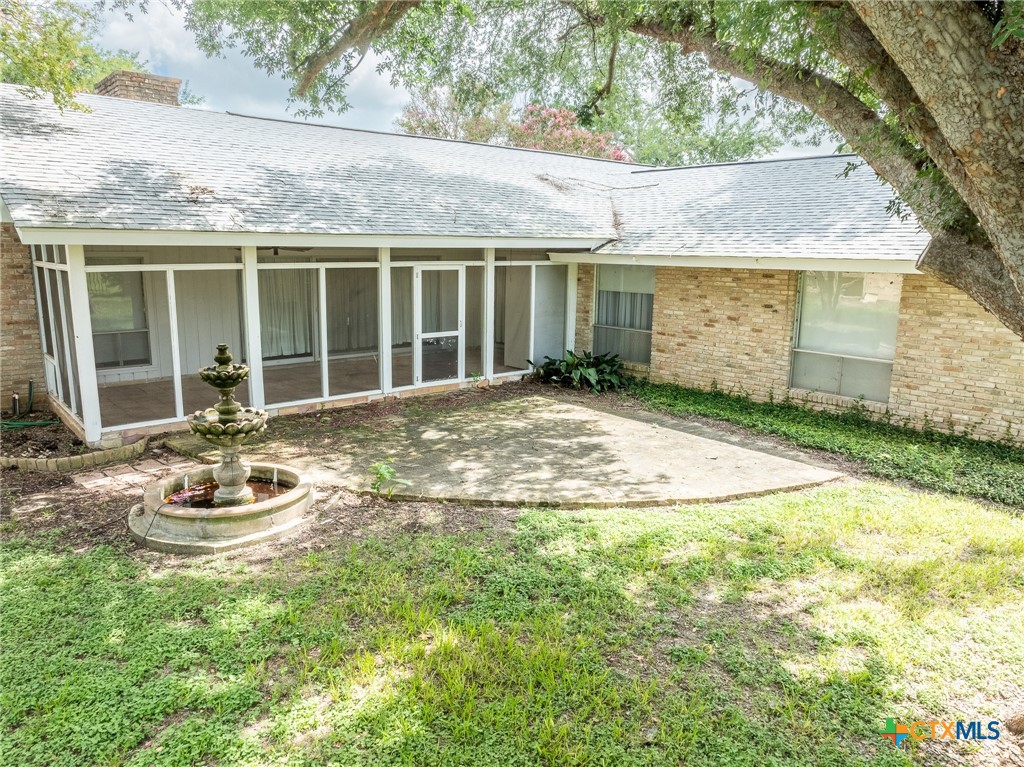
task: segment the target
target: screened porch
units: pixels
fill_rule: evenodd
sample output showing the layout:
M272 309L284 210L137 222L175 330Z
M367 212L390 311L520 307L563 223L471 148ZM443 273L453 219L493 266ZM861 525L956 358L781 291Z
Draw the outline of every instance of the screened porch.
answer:
M575 266L551 263L543 250L478 249L88 246L33 247L49 391L83 427L90 442L123 430L181 422L188 413L211 406L217 395L195 375L200 367L211 364L216 344L229 343L236 360L250 364L250 380L235 393L241 403L276 410L322 402L343 402L432 387L524 374L530 361L563 354L573 335ZM75 324L89 332L75 335Z

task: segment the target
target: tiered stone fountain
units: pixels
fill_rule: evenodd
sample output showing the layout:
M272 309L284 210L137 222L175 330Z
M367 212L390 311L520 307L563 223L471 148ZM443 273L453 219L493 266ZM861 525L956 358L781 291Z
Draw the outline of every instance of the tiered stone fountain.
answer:
M249 375L248 365L235 364L226 344L221 344L214 359L217 364L197 371L203 380L220 391L220 400L213 408L193 413L187 419L192 432L218 448L221 457L217 465L170 476L146 488L143 503L133 508L129 516L129 528L134 540L151 548L178 553L214 553L240 547L283 535L305 521L304 513L311 503L311 485L292 468L273 464L247 464L239 456L242 444L264 431L268 417L266 411L241 406L234 398L234 391Z

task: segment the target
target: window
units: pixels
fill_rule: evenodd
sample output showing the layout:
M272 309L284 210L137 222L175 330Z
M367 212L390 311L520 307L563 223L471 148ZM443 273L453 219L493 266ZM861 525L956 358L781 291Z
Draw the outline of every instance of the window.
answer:
M145 365L151 364L149 333L144 295L142 273L119 272L103 273L94 272L87 275L96 365L98 369Z
M593 351L598 354L611 353L617 354L625 361L648 364L651 358L651 348L655 275L654 267L634 266L602 265L597 268L597 294L594 333Z
M806 272L802 277L792 371L792 387L881 402L888 402L896 337L902 276L887 274L831 272Z

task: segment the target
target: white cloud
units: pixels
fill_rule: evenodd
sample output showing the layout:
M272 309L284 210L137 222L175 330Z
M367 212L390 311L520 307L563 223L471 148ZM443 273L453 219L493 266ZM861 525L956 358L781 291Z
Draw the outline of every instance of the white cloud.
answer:
M208 58L197 47L192 33L185 28L183 16L160 3L151 3L147 14L135 12L131 21L121 12L109 9L104 16L97 43L106 49L138 51L154 73L186 79L192 91L206 98L204 107L217 111L229 111L274 118L296 119L286 111L289 86L284 80L269 76L238 51L228 51L223 58ZM347 96L353 107L343 115L327 115L313 121L366 129L391 131L393 121L409 97L403 90L392 87L388 77L376 72L377 61L371 53L351 77Z

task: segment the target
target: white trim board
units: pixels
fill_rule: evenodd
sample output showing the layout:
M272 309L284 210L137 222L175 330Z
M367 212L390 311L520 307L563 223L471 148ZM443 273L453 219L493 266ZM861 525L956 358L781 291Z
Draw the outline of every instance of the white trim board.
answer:
M916 261L877 259L858 259L794 257L656 256L603 255L592 253L562 253L553 251L548 253L552 263L572 264L615 265L635 265L669 267L808 271L837 271L917 274Z
M58 227L16 227L22 244L55 244L148 246L302 247L472 248L591 249L607 242L608 237L481 237L424 235L277 233L148 230L134 230Z

